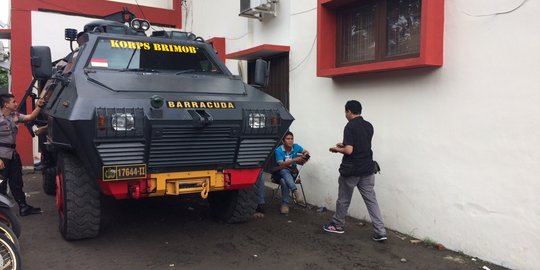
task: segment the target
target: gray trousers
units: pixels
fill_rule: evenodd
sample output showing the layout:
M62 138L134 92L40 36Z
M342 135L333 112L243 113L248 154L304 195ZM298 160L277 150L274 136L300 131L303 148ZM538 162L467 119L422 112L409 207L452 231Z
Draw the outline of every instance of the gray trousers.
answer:
M374 190L375 178L374 174L360 177L355 176L347 177L339 176L339 183L338 198L336 202L336 211L331 221L338 226L344 226L346 217L351 201L353 193L355 187L357 187L361 194L365 203L372 222L375 233L379 235L386 235L386 231L384 227L383 221Z

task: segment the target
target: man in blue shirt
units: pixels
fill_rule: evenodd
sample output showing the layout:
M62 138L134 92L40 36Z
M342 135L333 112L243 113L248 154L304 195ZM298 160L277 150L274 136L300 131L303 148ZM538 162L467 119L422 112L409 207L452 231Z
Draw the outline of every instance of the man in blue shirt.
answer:
M295 182L295 178L294 174L298 172L296 164L303 165L309 158L309 152L299 145L294 143L294 136L292 132L288 131L283 138L282 145L277 147L274 153L276 162L279 167L275 169L279 171L282 195L282 202L280 210L282 214L289 214L289 192L291 189L297 201L304 200L301 197L300 193L297 189Z

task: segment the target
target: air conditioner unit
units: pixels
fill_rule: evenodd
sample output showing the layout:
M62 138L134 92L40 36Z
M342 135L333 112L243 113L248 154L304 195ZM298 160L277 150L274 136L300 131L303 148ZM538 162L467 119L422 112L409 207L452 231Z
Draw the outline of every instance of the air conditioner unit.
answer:
M274 16L277 15L276 11L276 7L278 0L240 0L240 12L239 16L251 18L255 18L261 21L264 14L270 14Z

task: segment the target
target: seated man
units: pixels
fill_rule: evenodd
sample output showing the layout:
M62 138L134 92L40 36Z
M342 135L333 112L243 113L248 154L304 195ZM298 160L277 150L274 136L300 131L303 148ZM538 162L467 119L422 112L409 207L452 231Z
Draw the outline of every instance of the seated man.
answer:
M258 204L256 210L255 217L258 218L262 218L264 217L265 209L265 190L264 175L264 171L263 173L262 169L257 178L257 183L256 181L257 188Z
M292 132L288 131L283 138L282 145L278 146L275 151L275 158L278 166L275 170L279 171L282 194L282 201L280 210L282 214L288 214L289 210L288 203L289 205L289 191L292 191L297 201L302 200L300 193L297 189L295 182L295 176L292 175L296 172L297 174L297 164L303 165L309 158L309 152L299 145L294 143L294 136Z

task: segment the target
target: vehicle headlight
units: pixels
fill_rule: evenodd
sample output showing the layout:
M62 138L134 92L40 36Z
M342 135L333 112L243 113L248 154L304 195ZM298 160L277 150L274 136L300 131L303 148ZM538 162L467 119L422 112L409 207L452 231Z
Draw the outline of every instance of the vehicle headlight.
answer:
M112 126L115 131L130 131L135 129L135 123L133 114L129 113L116 113L112 114L111 119Z
M141 27L141 21L137 20L133 20L131 23L132 28L136 29L140 29Z
M141 24L141 29L145 31L149 29L150 27L150 25L148 21L142 21Z
M259 128L265 128L266 124L266 115L263 113L250 113L249 116L249 121L248 121L250 128L256 129Z

